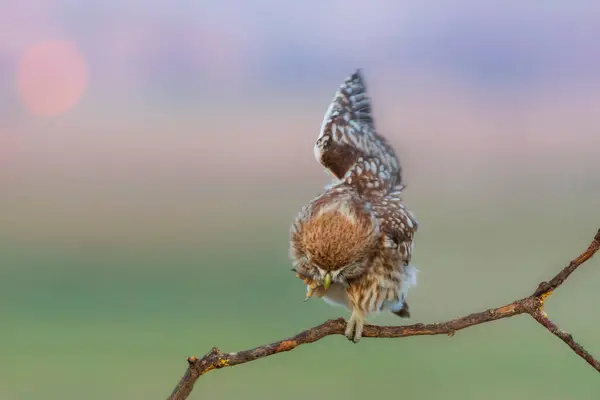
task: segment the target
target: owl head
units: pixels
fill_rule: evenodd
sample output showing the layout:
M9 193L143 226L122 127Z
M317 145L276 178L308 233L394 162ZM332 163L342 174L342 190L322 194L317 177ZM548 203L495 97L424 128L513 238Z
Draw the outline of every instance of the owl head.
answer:
M327 193L311 202L299 215L292 225L290 254L294 264L294 270L300 278L310 281L321 288L320 293L324 293L334 283L345 285L351 280L363 274L378 247L378 228L377 221L369 206L356 196L340 190Z

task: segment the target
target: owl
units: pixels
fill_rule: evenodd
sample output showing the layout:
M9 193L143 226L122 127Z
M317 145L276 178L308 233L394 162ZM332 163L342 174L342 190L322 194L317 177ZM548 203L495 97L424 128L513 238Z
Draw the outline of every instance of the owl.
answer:
M361 71L357 69L338 89L325 115L314 149L315 158L332 176L332 183L326 186L324 191L302 208L293 222L290 231L290 256L296 276L306 283L307 299L316 296L331 304L346 307L351 313L345 332L347 338L356 343L361 339L366 317L386 310L402 318L411 317L406 299L408 289L416 284L417 269L410 264L413 250L413 238L418 226L415 216L404 206L402 199L403 184L400 163L392 146L375 128L370 100Z

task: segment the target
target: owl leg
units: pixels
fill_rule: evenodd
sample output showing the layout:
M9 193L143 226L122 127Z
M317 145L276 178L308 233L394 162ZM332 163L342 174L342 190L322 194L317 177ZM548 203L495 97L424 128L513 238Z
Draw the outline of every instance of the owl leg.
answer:
M350 340L357 344L361 338L364 327L365 319L364 313L354 307L350 318L347 322L347 324L345 332L345 336Z

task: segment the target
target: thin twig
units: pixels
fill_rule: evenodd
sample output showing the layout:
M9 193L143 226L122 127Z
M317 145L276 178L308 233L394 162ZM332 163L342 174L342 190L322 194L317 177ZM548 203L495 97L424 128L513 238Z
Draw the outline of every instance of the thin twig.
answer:
M590 353L583 348L583 346L576 342L571 334L561 329L551 321L543 310L539 309L531 314L534 319L549 330L553 334L559 338L564 342L578 355L588 362L595 369L600 372L600 362L593 357Z
M587 250L570 262L567 266L548 282L542 282L532 295L503 306L440 323L426 324L418 324L403 326L384 326L366 325L362 337L379 338L394 338L425 335L436 335L445 334L453 337L455 332L472 326L522 314L528 314L564 342L578 355L584 359L600 373L600 362L595 358L573 339L572 335L562 330L551 321L543 310L544 301L557 288L582 264L593 256L600 248L600 229ZM189 365L187 370L170 396L168 400L184 400L189 396L197 379L211 370L234 366L283 352L290 351L301 345L315 342L327 336L334 335L340 335L344 333L346 323L343 318L329 320L322 324L304 331L291 338L235 353L224 353L215 347L201 358L192 356L187 359Z

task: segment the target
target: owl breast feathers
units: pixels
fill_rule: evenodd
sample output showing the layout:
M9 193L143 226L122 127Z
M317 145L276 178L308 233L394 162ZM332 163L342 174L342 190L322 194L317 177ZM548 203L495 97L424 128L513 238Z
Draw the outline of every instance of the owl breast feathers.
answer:
M403 188L400 162L389 142L376 132L371 111L371 105L360 71L356 71L338 89L325 115L321 130L314 147L315 158L333 175L333 181L324 192L304 206L292 224L290 239L290 254L297 277L307 284L307 299L315 295L330 303L344 306L352 312L346 328L346 336L355 342L360 340L366 317L370 314L388 310L401 317L410 317L406 296L408 288L416 284L416 269L410 265L413 248L413 237L418 225L412 213L406 209L400 196Z

